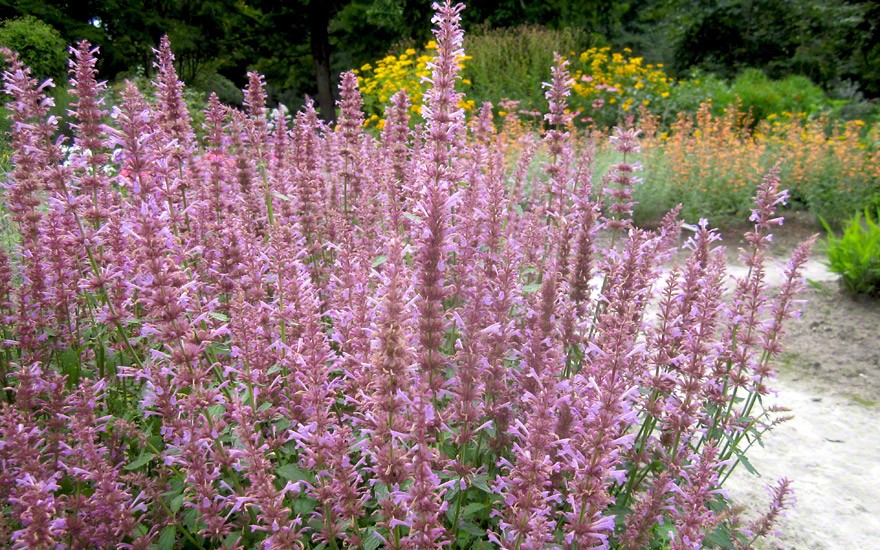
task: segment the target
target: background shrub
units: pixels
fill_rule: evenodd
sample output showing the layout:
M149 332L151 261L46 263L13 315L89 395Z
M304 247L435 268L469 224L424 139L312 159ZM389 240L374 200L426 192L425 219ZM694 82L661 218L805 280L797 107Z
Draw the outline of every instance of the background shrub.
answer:
M764 120L771 114L793 113L812 115L829 108L830 104L825 93L805 76L790 76L777 80L771 80L762 70L750 68L741 72L732 82L731 93L734 98L738 99L742 109L749 113L754 121Z
M588 39L583 33L571 29L555 30L534 25L494 30L484 29L468 34L465 40L465 50L469 58L464 67L463 78L471 84L466 86L468 96L478 105L486 100L497 106L504 99L519 100L521 110L544 110L546 103L543 93L542 83L550 80L550 70L554 62L554 52L567 56L585 47Z
M65 43L58 31L50 25L31 15L12 19L0 23L0 46L4 46L18 52L23 62L30 67L36 77L42 80L48 78L63 82L66 74L68 57Z

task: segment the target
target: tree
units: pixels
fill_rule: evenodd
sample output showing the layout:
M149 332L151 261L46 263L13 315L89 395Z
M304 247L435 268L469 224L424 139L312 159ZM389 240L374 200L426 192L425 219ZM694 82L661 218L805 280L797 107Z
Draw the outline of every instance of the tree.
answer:
M826 88L844 78L859 77L858 58L864 58L871 46L861 39L867 27L876 34L876 24L865 19L876 6L875 2L853 2L845 0L724 0L708 3L692 0L679 1L676 16L681 30L676 39L675 62L679 72L695 66L729 78L745 67L757 67L776 78L794 74L805 75Z

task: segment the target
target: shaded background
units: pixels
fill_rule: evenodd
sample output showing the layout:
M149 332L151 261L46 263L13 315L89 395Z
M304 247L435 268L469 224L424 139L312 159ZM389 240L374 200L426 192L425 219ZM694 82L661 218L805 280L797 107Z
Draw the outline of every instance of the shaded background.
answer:
M231 0L0 0L0 42L27 51L29 39L52 44L52 29L61 40L59 56L32 62L40 76L64 77L67 44L85 38L101 47L100 72L110 81L137 74L151 75L152 50L163 33L169 34L178 62L178 71L187 84L205 92L215 91L226 102L239 103L247 69L266 74L271 99L296 109L307 94L316 98L325 117L332 117L335 88L339 73L406 47L423 45L430 37L431 2L426 0L320 0L308 1ZM834 97L880 97L880 2L851 0L650 0L622 2L559 0L536 2L521 0L474 0L463 13L465 31L474 33L526 24L576 30L587 46L629 47L652 63L663 63L671 76L684 77L697 70L730 79L747 67L758 67L773 79L795 74L809 78Z

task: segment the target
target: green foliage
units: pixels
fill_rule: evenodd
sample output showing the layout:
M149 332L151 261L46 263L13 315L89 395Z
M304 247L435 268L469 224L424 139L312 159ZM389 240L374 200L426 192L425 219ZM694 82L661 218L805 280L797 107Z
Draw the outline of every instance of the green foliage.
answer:
M696 112L704 102L711 101L714 114L721 114L726 106L734 102L735 98L728 82L714 74L696 70L685 79L677 82L670 89L670 95L663 101L655 103L652 107L652 112L660 117L664 126L668 126L677 119L679 114L684 112L691 113Z
M880 106L878 102L867 99L857 83L849 81L839 83L829 90L828 94L830 98L832 116L836 119L847 121L860 120L871 126L880 120ZM877 61L880 63L880 56Z
M58 31L50 25L32 16L26 16L4 21L0 26L0 45L7 47L19 53L20 58L24 64L30 67L34 75L39 79L51 78L57 81L62 80L66 74L67 60L67 54L64 41Z
M740 100L742 109L750 113L754 120L765 120L770 114L797 113L814 114L829 107L828 99L824 92L807 78L802 76L790 76L777 80L771 80L763 71L756 69L745 69L732 83L731 94Z
M851 219L844 229L842 236L838 237L828 224L822 220L828 234L826 250L828 259L828 265L832 272L839 274L841 286L847 293L880 297L880 226L877 221L880 217L880 208L877 208L875 217L872 217L869 210L864 210L864 217L860 213Z
M526 109L545 109L542 83L550 80L550 70L554 63L554 52L568 56L586 45L587 39L583 33L572 30L555 30L533 26L492 30L484 29L466 36L464 48L470 58L465 64L463 77L471 82L467 95L478 105L487 100L496 105L503 99L513 99L521 101L520 107Z
M196 80L193 85L196 89L202 92L207 96L214 92L222 103L233 105L241 105L244 98L242 90L232 81L219 73L213 72Z
M11 122L9 117L10 113L8 109L4 106L0 106L0 176L11 168L11 148L9 144L9 132L11 128Z
M671 88L670 96L663 101L654 103L652 109L666 125L674 122L678 114L684 112L696 112L704 101L710 100L712 104L712 114L720 116L731 105L737 103L740 109L749 113L754 122L758 122L773 114L780 115L784 113L803 114L810 116L825 112L839 112L856 100L844 100L834 103L825 92L806 77L794 75L779 79L771 79L760 69L746 68L731 83L715 74L694 70L687 79L678 82ZM860 105L852 107L863 113L868 106Z
M862 39L864 34L877 31L865 27L870 13L869 3L843 0L795 0L784 2L773 0L730 0L710 3L687 1L678 2L674 17L678 20L675 58L677 67L684 70L695 67L718 73L722 77L731 78L745 67L760 67L777 79L794 73L804 75L824 86L851 75L871 43Z
M880 183L876 178L862 173L858 174L848 174L847 166L833 158L827 158L820 174L816 174L810 186L805 189L803 193L808 210L819 218L825 220L832 226L838 227L844 225L854 212L880 203Z

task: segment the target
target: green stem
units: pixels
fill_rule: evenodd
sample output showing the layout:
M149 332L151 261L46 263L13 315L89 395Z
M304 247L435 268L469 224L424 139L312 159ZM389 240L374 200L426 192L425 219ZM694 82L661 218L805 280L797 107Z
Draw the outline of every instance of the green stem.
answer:
M260 162L260 170L262 182L263 183L268 222L270 226L274 226L275 224L273 201L271 192L268 181L266 170L265 162ZM268 237L268 231L267 233L267 239Z

